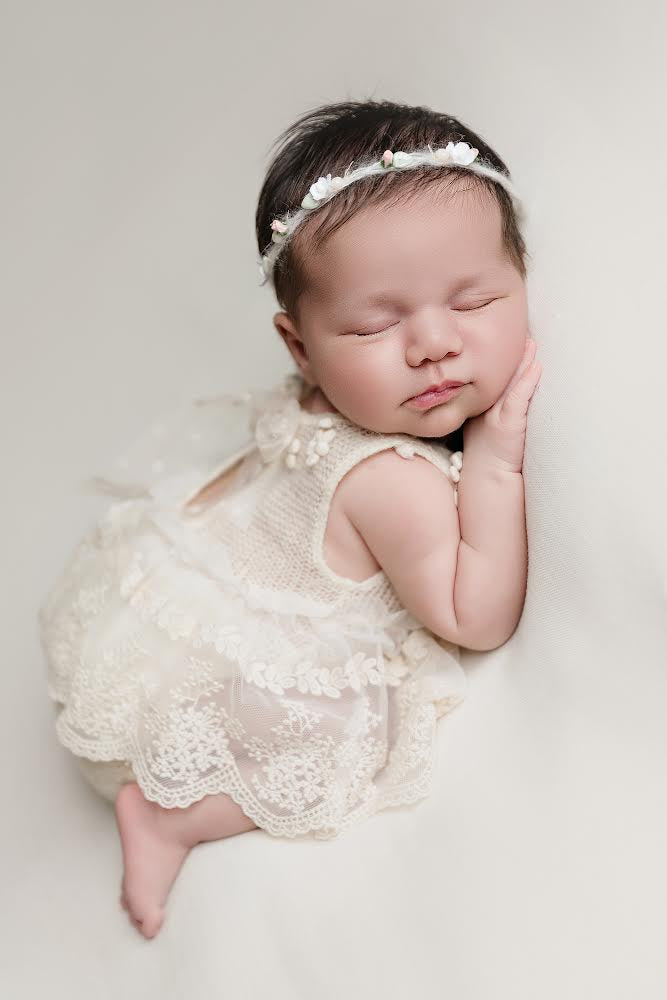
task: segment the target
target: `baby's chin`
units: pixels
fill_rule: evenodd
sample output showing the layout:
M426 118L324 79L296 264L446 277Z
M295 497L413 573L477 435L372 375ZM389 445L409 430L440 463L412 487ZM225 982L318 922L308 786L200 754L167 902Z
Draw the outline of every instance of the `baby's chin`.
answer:
M460 393L447 400L423 410L409 405L406 401L395 408L389 408L386 412L376 409L372 413L362 406L348 408L347 417L360 427L375 433L386 434L404 434L425 439L442 439L459 431L470 416L471 404L459 398L464 394Z
M453 405L458 402L458 397L420 412L410 409L406 422L405 432L421 438L442 438L460 431L470 415L470 407Z
M412 430L405 432L424 440L438 441L443 442L448 438L453 437L462 432L465 421L453 428L450 424L443 428L430 431L422 429L415 431Z
M400 433L426 440L441 441L460 432L467 419L467 415L460 419L452 419L451 415L444 418L440 417L432 420L425 420L421 419L404 421L394 429L383 433Z

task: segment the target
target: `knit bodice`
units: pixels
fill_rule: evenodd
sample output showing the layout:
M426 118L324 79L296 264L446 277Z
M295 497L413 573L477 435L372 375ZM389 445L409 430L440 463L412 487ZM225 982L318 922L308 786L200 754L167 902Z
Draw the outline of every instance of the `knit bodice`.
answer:
M187 519L190 531L206 538L231 576L277 608L302 606L305 614L316 608L344 611L353 607L380 621L383 612L394 613L402 605L383 569L362 581L351 580L331 569L324 558L323 545L332 498L342 478L361 460L390 447L407 460L417 455L425 456L452 480L455 493L460 460L445 449L405 434L381 434L357 426L340 413L315 414L305 411L299 401L300 381L290 375L279 389L257 403L251 418L254 440L237 473L234 488Z

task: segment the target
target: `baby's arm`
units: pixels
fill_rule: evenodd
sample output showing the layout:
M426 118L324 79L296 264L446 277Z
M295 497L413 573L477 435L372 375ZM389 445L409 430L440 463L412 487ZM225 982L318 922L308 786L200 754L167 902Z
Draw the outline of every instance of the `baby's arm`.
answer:
M529 339L522 363L494 407L464 424L464 457L459 486L458 511L454 503L451 482L428 460L416 457L408 464L393 452L383 452L359 464L349 485L345 506L347 515L391 581L404 606L431 631L445 639L472 650L489 650L503 644L514 633L523 609L527 575L527 549L522 469L527 409L541 370L539 364L531 365L535 343Z
M463 424L464 458L459 485L459 517L462 540L459 548L456 588L457 609L464 625L479 615L487 625L489 638L495 646L504 643L513 633L520 619L525 599L528 564L525 512L524 483L522 473L528 407L540 377L541 366L535 359L535 342L527 337L523 358L502 395L490 409Z
M462 542L452 483L443 471L420 455L408 460L387 449L360 462L345 477L343 499L345 512L388 577L403 605L434 634L458 645L475 650L488 650L502 642L496 624L487 617L484 604L478 600L476 615L459 606L459 554ZM474 589L473 572L486 571L486 565L472 549L472 558L468 555L462 579L467 593ZM471 489L475 489L474 473L470 481Z
M524 483L521 472L503 472L489 468L480 454L466 442L458 496L458 509L461 538L458 553L455 592L455 601L459 623L464 634L472 628L482 645L475 648L493 649L506 642L514 632L521 616L525 598L528 554L525 521Z

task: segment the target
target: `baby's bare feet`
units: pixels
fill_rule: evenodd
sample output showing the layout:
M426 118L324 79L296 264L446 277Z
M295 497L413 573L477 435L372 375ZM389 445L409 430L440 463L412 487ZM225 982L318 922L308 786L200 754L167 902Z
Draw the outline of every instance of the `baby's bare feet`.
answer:
M123 785L117 794L115 806L117 822L122 844L124 871L121 901L135 927L147 938L153 938L160 930L164 917L164 908L171 887L190 849L173 834L167 831L167 824L160 823L160 806L145 799L137 783L131 782Z

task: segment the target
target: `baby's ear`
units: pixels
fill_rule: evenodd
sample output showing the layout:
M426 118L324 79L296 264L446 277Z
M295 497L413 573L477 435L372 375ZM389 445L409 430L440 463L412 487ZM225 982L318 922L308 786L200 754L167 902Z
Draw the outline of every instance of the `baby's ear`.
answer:
M316 385L317 382L313 375L306 347L295 323L288 313L282 311L275 314L273 318L273 324L286 345L302 376L311 385Z

